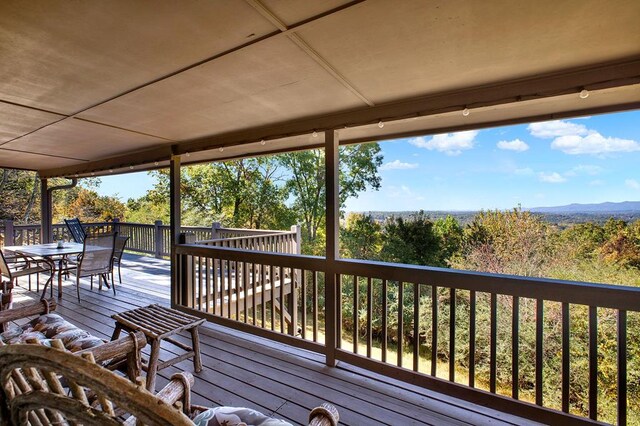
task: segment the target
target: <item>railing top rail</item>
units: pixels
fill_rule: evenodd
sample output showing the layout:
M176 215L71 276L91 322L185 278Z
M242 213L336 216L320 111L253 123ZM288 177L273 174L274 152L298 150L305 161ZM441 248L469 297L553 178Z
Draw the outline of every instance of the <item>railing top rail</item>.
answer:
M240 249L221 247L209 246L198 244L180 244L176 246L176 253L194 256L209 257L216 257L228 260L252 263L271 264L275 266L280 266L319 271L323 271L326 267L326 261L323 257L304 255L295 255L252 250L251 251Z
M633 311L640 311L640 288L628 286L596 283L590 283L550 279L457 270L443 268L347 259L336 260L336 272L340 274L355 275L405 282L500 294L528 298Z
M257 235L260 234L278 234L293 233L289 230L263 230L259 229L253 230L255 229L232 228L217 228L217 232L229 232L248 233L252 233Z
M291 234L296 234L291 232L286 233L279 233L267 234L251 235L235 237L225 238L219 238L215 239L203 240L196 241L196 244L210 243L215 242L222 242L235 241L244 240L252 238L260 238L280 236Z

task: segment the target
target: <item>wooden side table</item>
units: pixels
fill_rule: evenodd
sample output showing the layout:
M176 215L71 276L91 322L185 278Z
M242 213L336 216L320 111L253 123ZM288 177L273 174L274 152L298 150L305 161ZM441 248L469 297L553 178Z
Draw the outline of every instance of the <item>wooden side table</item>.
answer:
M147 371L146 386L151 392L155 392L155 385L157 372L178 362L193 357L195 372L200 372L202 368L199 340L198 327L206 320L175 310L155 304L135 309L112 315L112 317L116 322L112 340L119 338L121 330L143 332L151 346L150 360L142 367ZM160 362L159 357L160 346L163 340L172 344L187 352L166 361ZM182 331L189 331L192 339L192 348L170 337Z

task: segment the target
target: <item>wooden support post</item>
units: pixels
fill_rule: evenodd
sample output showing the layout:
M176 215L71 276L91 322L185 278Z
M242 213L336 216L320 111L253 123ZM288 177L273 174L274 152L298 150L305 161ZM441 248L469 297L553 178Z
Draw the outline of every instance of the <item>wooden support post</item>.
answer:
M218 231L221 227L221 223L219 222L214 222L212 223L211 234L211 239L216 239L220 238L218 232Z
M338 240L339 226L339 144L338 131L328 129L325 133L325 171L326 193L326 261L325 282L326 326L326 365L335 367L337 342L340 337L337 333L338 326L337 321L339 307L337 302L340 296L336 294L337 284L336 267L335 263L339 256Z
M163 222L160 220L156 220L154 223L154 234L155 258L162 258L163 250L163 237L162 228Z
M48 243L52 241L52 209L51 202L52 200L50 191L48 191L47 179L41 179L41 236L40 243Z
M111 232L112 232L120 234L120 219L118 218L114 218L112 222L112 228Z
M291 231L295 233L294 236L295 249L292 254L301 254L301 226L299 225L294 225L292 226L291 227Z
M4 245L9 246L15 245L14 244L14 224L12 219L9 219L4 221L4 226L5 236Z
M179 155L172 155L170 162L170 229L171 251L171 303L173 308L179 301L177 300L178 288L178 274L181 272L177 270L178 261L175 247L179 242L181 215L180 181L181 173L181 160Z

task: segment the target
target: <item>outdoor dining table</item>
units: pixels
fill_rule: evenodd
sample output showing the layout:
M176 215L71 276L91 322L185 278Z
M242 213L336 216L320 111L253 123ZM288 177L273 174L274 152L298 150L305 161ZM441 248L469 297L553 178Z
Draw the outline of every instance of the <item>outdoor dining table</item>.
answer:
M83 244L72 242L65 242L62 248L58 248L57 243L53 243L18 246L5 246L3 250L30 257L39 257L51 264L53 276L58 271L58 297L62 298L62 263L65 258L70 255L76 255L83 252Z

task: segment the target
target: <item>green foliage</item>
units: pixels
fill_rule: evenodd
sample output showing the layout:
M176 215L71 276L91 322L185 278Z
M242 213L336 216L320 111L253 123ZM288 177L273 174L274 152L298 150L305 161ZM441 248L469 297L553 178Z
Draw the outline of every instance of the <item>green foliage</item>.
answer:
M278 160L285 168L290 176L285 185L289 193L294 197L290 208L300 216L303 227L302 238L315 245L319 231L325 223L326 211L326 182L324 170L324 150L312 150L288 153L279 155ZM379 189L381 181L377 171L383 160L378 143L369 143L340 147L340 173L339 178L340 190L339 197L341 210L348 198L357 197L359 193L368 188ZM318 249L317 244L314 253Z
M357 259L375 260L379 259L383 241L382 228L380 224L373 220L372 216L366 216L362 214L352 213L347 216L345 227L340 231L341 257Z

